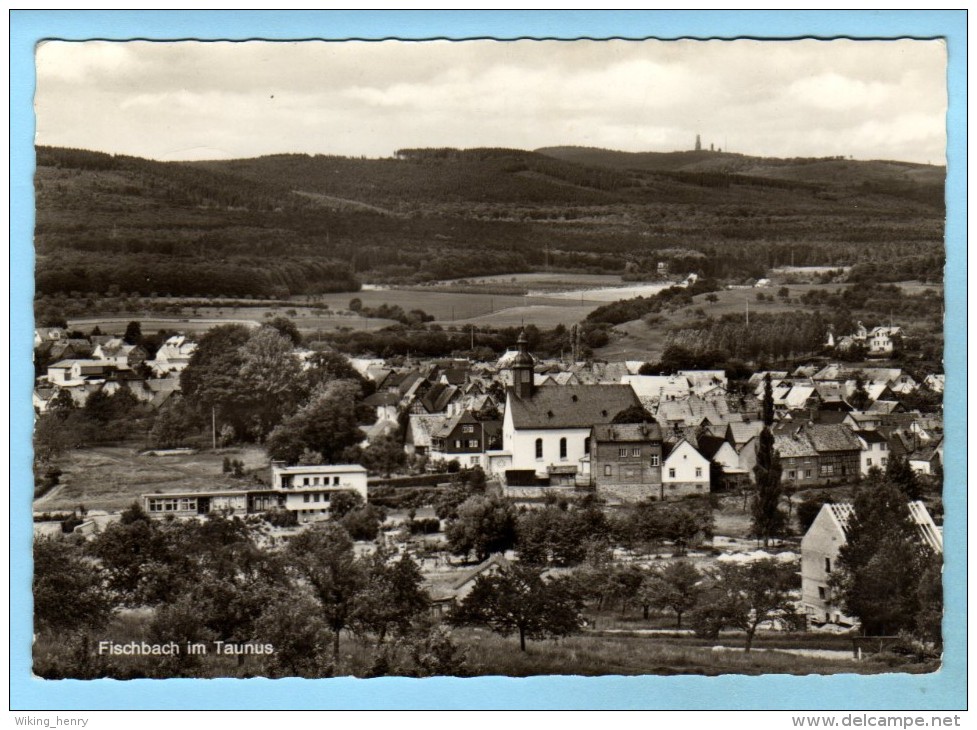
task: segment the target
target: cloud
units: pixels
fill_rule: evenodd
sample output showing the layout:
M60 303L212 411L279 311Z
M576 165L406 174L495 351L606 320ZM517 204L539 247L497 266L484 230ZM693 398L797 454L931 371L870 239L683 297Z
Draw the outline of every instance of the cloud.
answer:
M239 157L285 151L385 156L402 146L494 146L533 147L561 144L607 145L633 151L690 147L697 132L719 145L728 138L737 152L779 156L844 154L923 161L943 159L945 143L945 47L937 41L757 41L715 41L323 42L271 43L48 42L37 48L37 142L169 158L179 150Z

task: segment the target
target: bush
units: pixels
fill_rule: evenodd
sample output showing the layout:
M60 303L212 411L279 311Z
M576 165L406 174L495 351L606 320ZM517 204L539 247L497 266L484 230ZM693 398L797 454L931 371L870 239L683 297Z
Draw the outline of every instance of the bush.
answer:
M282 528L289 527L293 527L298 525L298 514L296 511L281 509L274 509L262 514L262 518L267 522L273 526Z
M441 521L437 518L425 518L418 520L411 520L409 523L409 530L412 535L419 534L435 534L441 531Z

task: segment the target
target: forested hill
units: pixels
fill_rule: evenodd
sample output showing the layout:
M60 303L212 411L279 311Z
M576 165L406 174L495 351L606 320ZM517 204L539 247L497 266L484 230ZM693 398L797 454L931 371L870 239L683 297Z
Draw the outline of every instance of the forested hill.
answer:
M941 276L943 225L941 169L897 163L866 163L840 160L780 161L704 152L638 155L591 150L578 162L575 148L549 148L546 153L504 149L404 149L388 160L288 154L251 159L185 163L155 161L86 151L40 147L37 151L37 294L105 292L109 287L142 294L265 296L355 290L361 281L404 282L538 269L546 259L552 268L650 277L662 259L711 277L756 277L773 265L792 261L797 265L872 264L898 281L908 270L924 277ZM836 173L838 165L853 166L859 175Z
M622 171L640 171L682 175L709 174L726 174L737 180L760 179L780 180L843 189L856 187L864 191L880 192L918 200L938 206L942 205L946 170L945 166L882 160L856 160L839 157L797 158L766 158L712 150L632 153L598 148L569 146L540 148L535 152L561 161Z

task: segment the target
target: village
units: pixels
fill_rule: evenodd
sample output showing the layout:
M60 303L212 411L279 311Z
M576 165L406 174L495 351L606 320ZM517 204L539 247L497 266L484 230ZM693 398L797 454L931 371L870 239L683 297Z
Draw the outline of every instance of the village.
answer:
M331 387L320 371L363 387L345 392L354 438L327 458L307 433L290 442L278 433L292 422L287 411L249 465L233 459L240 434L222 422L224 410L215 404L197 428L161 429L182 407L205 347L179 332L143 339L136 321L123 333L85 335L58 327L35 331L35 359L47 363L33 394L39 424L108 407L113 398L141 410L154 428L135 458L165 464L212 454L193 487L150 491L138 482L120 486L123 503L100 504L97 495L78 495L78 506L65 507L72 476L51 467L66 451L58 448L40 472L35 511L35 534L99 543L140 515L159 524L242 519L253 526L257 545L278 552L324 525L341 523L359 560L383 554L415 561L424 610L441 622L468 605L495 578L531 561L544 581L605 572L604 583L578 602L571 629L539 628L535 637L587 634L604 637L708 637L720 648L748 638L808 635L795 651L835 662L833 671L851 670L861 622L845 612L831 575L850 530L853 499L887 480L900 480L911 520L928 550L941 555L942 418L939 409L918 410L916 395L943 393L942 374L921 381L885 360L900 343L899 327L859 328L836 342L829 331L826 355L788 370L759 370L732 380L724 369L686 369L650 374L653 364L637 361L608 362L534 357L525 330L498 359L354 357L306 349L278 319L252 331L237 326L238 342L265 336L265 367L285 366L275 375L318 379L319 389ZM753 622L711 621L701 605L715 567L752 565L782 571L781 601L749 611ZM773 453L778 474L774 503L765 516L755 504ZM684 602L657 596L669 569L687 571ZM294 421L321 397L312 391L288 405ZM677 628L662 619L648 623L649 607L678 615ZM643 620L621 622L629 607L643 607ZM848 363L852 347L874 359ZM682 612L694 617L693 628L682 627Z

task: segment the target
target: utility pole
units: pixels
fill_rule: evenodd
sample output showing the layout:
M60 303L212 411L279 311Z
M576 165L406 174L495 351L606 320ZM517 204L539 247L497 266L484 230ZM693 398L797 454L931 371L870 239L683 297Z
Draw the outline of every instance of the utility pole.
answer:
M212 438L213 448L216 452L217 447L216 428L216 410L215 406L212 406Z
M749 300L747 297L746 304L746 326L748 329L749 325Z

